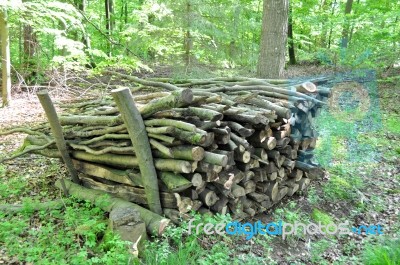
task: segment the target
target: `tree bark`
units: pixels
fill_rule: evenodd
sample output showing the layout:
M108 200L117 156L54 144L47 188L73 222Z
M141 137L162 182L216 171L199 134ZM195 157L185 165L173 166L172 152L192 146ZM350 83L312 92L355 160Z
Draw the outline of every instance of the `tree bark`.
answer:
M147 200L150 210L161 215L162 212L159 195L157 176L146 130L141 116L133 101L131 93L128 88L123 88L114 90L111 92L116 103L121 113L131 139L134 149L141 151L136 153L136 154L142 176L143 183L146 193Z
M184 58L186 67L189 67L191 60L191 52L193 44L193 42L191 34L191 23L193 18L192 17L192 5L191 0L187 0L186 5L186 29L184 39L184 47L185 53Z
M184 89L186 90L176 91L172 91L171 95L150 101L149 103L140 108L140 111L144 119L145 118L149 117L152 115L157 112L173 108L177 108L189 105L193 100L193 94L191 90L189 89Z
M113 0L105 0L105 14L106 20L105 18L106 24L106 30L108 38L111 39L112 33L114 26L115 22L113 17L114 9L114 5ZM109 56L113 55L112 54L112 45L109 41L107 44L107 51Z
M333 30L333 26L331 25L330 27L328 39L328 49L330 49L332 40ZM332 5L331 15L332 17L335 13L336 8L337 4L337 0L334 0L333 4Z
M288 26L288 42L289 62L291 65L295 65L296 63L295 49L294 45L293 26L293 18L292 5L290 1L289 3L289 7Z
M348 47L349 31L350 26L349 23L350 23L348 17L347 17L351 12L352 10L353 0L347 0L345 10L345 19L342 34L341 46L342 48L346 48Z
M78 160L73 159L73 163L76 169L81 172L85 174L108 180L115 182L129 185L134 186L143 187L143 183L142 178L139 172L132 170L120 170L112 168L97 164L89 163Z
M82 31L82 40L81 38L82 43L86 46L86 49L90 50L91 48L91 41L89 33L88 33L86 28L85 27ZM87 5L87 0L75 0L75 5L80 12L84 14L85 14ZM90 60L90 66L93 67L95 66L93 55L91 55L89 56Z
M25 23L23 27L23 47L24 53L23 57L24 65L26 72L24 77L26 84L35 83L38 74L36 57L38 48L38 44L37 35L33 28L30 24ZM29 0L23 0L23 2L29 2Z
M60 200L51 201L45 202L39 202L41 203L36 202L23 204L13 205L12 204L6 205L0 205L0 211L9 214L15 214L27 211L27 212L38 211L46 211L63 208L65 204L64 205L64 201L60 199Z
M7 12L4 8L4 10L0 10L0 28L2 59L2 96L3 106L8 106L11 101L11 90L10 57L10 52L9 31L7 21Z
M280 78L284 76L285 54L287 38L288 20L288 7L289 5L288 0L263 0L263 13L261 39L260 52L258 67L258 76L265 78Z
M169 191L178 192L180 192L192 186L192 183L185 178L181 175L170 172L160 172L160 178L166 186L167 187Z
M57 147L68 170L72 178L75 183L79 183L78 175L71 158L69 155L66 145L66 142L64 138L62 128L60 123L54 106L49 96L47 91L39 91L37 95L49 121L51 130L55 140Z

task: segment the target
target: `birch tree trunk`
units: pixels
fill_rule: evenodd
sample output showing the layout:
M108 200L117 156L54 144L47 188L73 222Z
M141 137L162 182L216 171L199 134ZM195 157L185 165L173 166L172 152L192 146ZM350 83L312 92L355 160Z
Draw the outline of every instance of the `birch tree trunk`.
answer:
M258 65L258 76L262 78L282 78L284 74L285 58L285 54L287 41L288 19L289 0L264 0L263 5L263 10L262 27L261 38L260 53Z
M10 63L10 50L9 35L9 31L7 23L7 14L5 10L3 11L0 10L0 28L2 59L2 96L3 106L7 106L11 101L11 84Z

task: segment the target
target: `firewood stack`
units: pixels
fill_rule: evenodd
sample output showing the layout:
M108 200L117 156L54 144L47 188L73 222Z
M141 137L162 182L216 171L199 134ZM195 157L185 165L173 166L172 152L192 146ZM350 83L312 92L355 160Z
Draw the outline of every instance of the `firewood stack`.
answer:
M158 178L161 204L165 215L175 222L191 210L224 214L229 213L239 220L265 211L284 198L305 189L313 178L321 177L323 172L313 160L313 152L318 137L314 127L314 120L330 93L328 89L315 87L321 80L297 84L282 80L271 80L247 78L222 78L199 80L143 79L111 72L138 85L131 91L150 89L158 91L132 97L144 120ZM60 121L75 168L81 173L80 178L84 186L105 191L146 207L147 202L141 176L135 154L138 150L134 150L122 118L112 98L106 98L63 105L65 110ZM50 157L60 157L48 126L41 126L25 139L24 149Z

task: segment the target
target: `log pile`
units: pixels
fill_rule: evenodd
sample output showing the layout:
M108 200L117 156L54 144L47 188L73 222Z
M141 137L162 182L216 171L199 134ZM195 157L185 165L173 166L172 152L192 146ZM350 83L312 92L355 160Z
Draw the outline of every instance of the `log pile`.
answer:
M231 213L234 218L241 219L267 210L286 196L291 196L307 187L311 179L321 177L323 173L313 158L313 151L316 145L317 133L314 127L314 120L330 93L329 89L317 87L323 80L310 80L313 82L290 83L286 80L270 80L250 78L221 78L198 80L142 79L112 72L116 76L129 80L138 85L134 90L151 89L156 92L132 96L143 119L152 155L149 159L156 169L160 200L164 215L175 221L193 209L202 213ZM71 158L80 180L85 187L103 191L143 206L149 208L143 181L147 176L140 173L139 168L140 164L137 154L143 151L134 149L127 127L113 98L107 97L99 99L63 105L65 111L59 119ZM28 133L20 154L32 152L51 157L61 157L48 126L44 125L24 132Z

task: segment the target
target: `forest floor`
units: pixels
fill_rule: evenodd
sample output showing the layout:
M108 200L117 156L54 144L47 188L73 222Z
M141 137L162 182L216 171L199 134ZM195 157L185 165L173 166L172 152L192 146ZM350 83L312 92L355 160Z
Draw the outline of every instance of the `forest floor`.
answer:
M141 264L175 264L190 264L191 258L202 256L201 264L363 264L377 260L377 265L383 256L400 259L400 113L398 105L400 101L400 69L392 69L382 74L373 82L377 87L380 105L376 127L370 120L359 124L354 137L349 137L336 122L321 121L321 138L326 137L329 149L320 141L319 159L326 170L325 177L312 183L306 192L290 197L266 213L246 221L253 223L260 219L263 223L282 220L289 223L300 222L307 224L311 222L323 224L349 222L350 226L369 225L382 225L384 234L379 236L353 233L349 235L292 235L284 240L280 237L259 235L250 240L237 236L233 237L201 236L194 238L182 236L184 228L169 231L163 239L155 239L144 254ZM66 174L65 167L56 159L49 159L34 155L28 155L0 164L0 260L0 264L77 264L84 262L103 264L116 264L116 260L124 260L122 251L123 245L107 245L104 240L106 213L81 201L64 199L65 208L44 212L27 211L16 215L8 215L1 211L3 204L26 204L29 209L29 203L55 200L61 197L60 191L54 187L54 182ZM22 126L32 126L45 120L44 112L32 92L22 91L14 95L14 103L9 107L0 109L0 130ZM0 136L0 158L11 154L22 145L24 134ZM333 69L315 66L298 66L287 70L290 77L307 76L334 73ZM96 79L82 78L81 86L89 83L109 86L114 86L107 76ZM52 97L57 102L66 102L76 95L76 89L73 94L53 92ZM142 73L141 76L170 76L174 74L168 67L152 73ZM88 91L84 96L89 96L94 92ZM80 207L78 215L75 207Z

